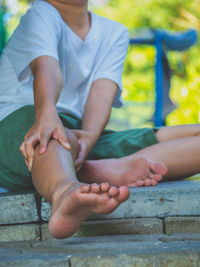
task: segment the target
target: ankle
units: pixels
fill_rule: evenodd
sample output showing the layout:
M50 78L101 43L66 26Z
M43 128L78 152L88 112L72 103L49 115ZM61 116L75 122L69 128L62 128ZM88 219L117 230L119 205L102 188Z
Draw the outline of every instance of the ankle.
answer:
M57 188L54 188L51 192L51 197L50 201L52 204L52 206L57 203L58 203L58 201L62 198L63 194L64 194L68 191L73 187L78 184L80 183L76 182L72 182L68 183L64 182L61 182L60 184L55 187Z

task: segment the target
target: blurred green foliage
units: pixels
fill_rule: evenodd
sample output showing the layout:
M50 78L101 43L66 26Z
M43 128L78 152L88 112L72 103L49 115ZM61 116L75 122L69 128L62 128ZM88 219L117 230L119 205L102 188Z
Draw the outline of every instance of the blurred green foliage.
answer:
M181 31L190 28L195 28L200 31L200 0L165 0L111 0L108 4L94 11L98 14L117 21L125 25L130 29L141 28L161 28L174 31ZM177 109L168 115L166 124L171 125L187 123L198 123L200 119L200 43L185 52L169 52L168 54L171 68L175 70L173 75L170 95L172 99L177 105ZM125 89L123 95L126 100L131 100L143 102L148 101L154 101L155 96L154 85L154 70L155 52L153 47L147 46L135 46L129 48L128 54L124 68L123 84ZM179 61L184 61L185 69L179 66Z
M9 15L9 19L6 22L6 26L7 36L8 40L19 23L21 17L26 11L29 6L27 0L20 0L16 2L16 8L13 8L12 5L8 5L6 1L6 0L3 1L5 8L6 6L6 11ZM12 1L11 4L13 4Z

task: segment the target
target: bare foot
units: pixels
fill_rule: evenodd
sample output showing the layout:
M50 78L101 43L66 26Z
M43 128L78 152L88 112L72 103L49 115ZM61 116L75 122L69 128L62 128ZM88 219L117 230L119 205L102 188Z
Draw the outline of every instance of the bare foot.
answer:
M100 184L85 185L77 184L73 184L69 189L69 186L59 194L57 193L53 199L52 208L52 212L51 217L49 223L49 230L53 237L58 238L65 238L71 236L78 228L83 221L90 215L94 213L97 214L106 214L110 213L116 209L121 203L128 199L129 195L129 191L127 187L123 186L118 188L111 186L107 183L102 183Z
M92 183L97 182L95 183L108 182L115 186L126 186L130 187L149 186L157 186L158 182L162 180L163 176L167 174L167 169L165 165L147 159L142 157L136 158L131 158L125 157L127 158L115 159L110 159L91 161L86 161L78 174L79 181L86 183Z

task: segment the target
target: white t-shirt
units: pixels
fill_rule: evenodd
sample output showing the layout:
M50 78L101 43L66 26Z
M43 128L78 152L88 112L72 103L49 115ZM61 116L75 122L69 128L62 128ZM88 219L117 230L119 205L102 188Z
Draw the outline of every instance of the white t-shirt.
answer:
M58 111L68 112L81 119L84 111L84 107L92 84L96 79L105 78L114 81L119 87L113 106L118 107L122 105L121 93L122 89L121 79L124 59L126 55L129 42L129 35L126 27L118 23L91 13L91 27L89 33L84 41L70 29L70 27L65 23L57 9L47 2L40 0L34 3L33 5L21 19L21 22L13 34L4 50L0 60L0 120L17 109L25 105L34 104L33 95L33 78L30 67L30 63L36 58L40 56L50 56L56 59L59 63L63 77L63 88L59 99L56 106Z

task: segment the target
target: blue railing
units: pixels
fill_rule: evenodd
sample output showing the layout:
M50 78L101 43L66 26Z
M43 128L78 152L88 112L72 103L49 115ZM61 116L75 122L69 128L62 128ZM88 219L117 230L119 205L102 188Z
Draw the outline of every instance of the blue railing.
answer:
M141 29L137 34L132 34L130 40L130 45L141 45L139 44L153 45L156 51L155 72L155 90L156 94L155 101L155 112L153 118L155 126L161 126L165 123L165 119L168 113L173 110L175 105L172 102L169 97L171 73L167 58L167 51L172 50L182 51L187 49L196 43L198 38L196 30L189 30L185 32L177 33L171 33L167 31L161 30L157 30L145 29L145 31Z

